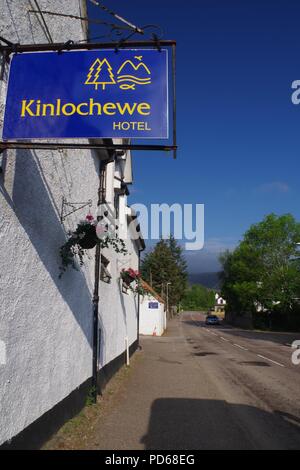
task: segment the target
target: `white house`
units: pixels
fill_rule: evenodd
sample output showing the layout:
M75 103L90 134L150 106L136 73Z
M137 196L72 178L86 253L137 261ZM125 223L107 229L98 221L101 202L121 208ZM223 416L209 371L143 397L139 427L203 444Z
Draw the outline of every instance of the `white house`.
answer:
M222 313L222 315L225 311L226 301L222 296L221 298L220 294L216 293L215 296L215 305L214 310L215 308L215 313Z
M145 290L146 294L144 296L140 296L140 308L139 331L141 335L161 336L164 332L166 328L166 316L165 303L163 299L157 294L151 286L144 281L142 281L142 285Z
M99 339L95 349L98 363L98 383L101 388L124 362L127 345L131 354L137 346L138 332L138 312L137 297L131 292L123 293L119 273L124 266L138 269L140 252L145 244L137 232L137 221L127 204L128 188L132 181L131 154L104 150L9 150L0 155L0 261L1 265L0 284L0 341L2 353L0 363L0 444L5 448L36 448L66 420L81 409L91 388L94 338L93 331L93 297L95 277L95 250L89 250L82 268L77 271L69 268L59 280L59 248L66 240L66 232L73 229L89 210L95 215L103 203L116 210L119 237L126 239L127 255L119 254L110 248L101 252L101 278L99 292ZM7 2L1 1L0 34L15 43L48 43L49 35L38 13L31 13L28 0L11 0ZM86 23L73 18L47 15L47 25L54 42L79 41L86 38ZM2 59L0 78L0 128L3 123L4 104L8 74L8 64ZM73 0L67 3L67 14L86 17L86 1ZM59 0L43 0L42 9L66 14L66 3ZM91 201L91 207L86 206L61 220L63 202L76 204Z

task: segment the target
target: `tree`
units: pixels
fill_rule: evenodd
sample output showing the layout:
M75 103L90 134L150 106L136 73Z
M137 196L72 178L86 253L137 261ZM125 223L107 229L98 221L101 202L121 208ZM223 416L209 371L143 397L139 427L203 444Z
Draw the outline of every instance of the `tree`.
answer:
M167 240L160 240L155 246L151 252L147 253L143 260L141 270L143 278L152 285L154 289L166 299L166 289L167 283L171 283L168 288L168 297L170 306L177 306L182 299L186 289L187 281L186 263L183 257L182 249L173 237Z
M170 236L168 240L168 244L173 257L176 262L178 268L186 283L187 279L187 264L185 259L183 256L183 252L181 246L178 244L173 236Z
M227 299L227 309L234 313L241 315L247 313L256 315L257 311L273 313L279 310L289 320L292 311L297 303L300 291L300 277L299 260L297 256L297 244L300 240L300 224L289 214L278 216L271 214L264 218L262 222L251 226L249 230L245 233L244 238L237 248L232 252L225 252L221 257L221 262L223 266L223 271L221 276L222 286L222 295Z
M182 306L184 310L197 310L195 311L207 310L213 307L215 302L215 295L214 291L207 288L199 284L193 285L189 288L186 291L182 302Z
M106 58L101 61L97 58L90 68L85 85L94 85L97 91L99 85L102 85L102 89L105 89L106 85L111 84L116 84L110 63L109 63Z

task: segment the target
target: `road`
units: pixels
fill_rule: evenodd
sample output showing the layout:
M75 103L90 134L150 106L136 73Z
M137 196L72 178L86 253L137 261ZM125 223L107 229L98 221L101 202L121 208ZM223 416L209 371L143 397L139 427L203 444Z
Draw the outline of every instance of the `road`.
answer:
M290 334L253 332L226 327L206 327L203 314L186 312L181 317L169 323L167 335L160 338L146 337L142 339L142 360L137 363L126 386L115 402L113 409L100 421L88 446L92 449L173 449L177 450L214 449L300 449L300 366L292 365L290 342L297 338Z

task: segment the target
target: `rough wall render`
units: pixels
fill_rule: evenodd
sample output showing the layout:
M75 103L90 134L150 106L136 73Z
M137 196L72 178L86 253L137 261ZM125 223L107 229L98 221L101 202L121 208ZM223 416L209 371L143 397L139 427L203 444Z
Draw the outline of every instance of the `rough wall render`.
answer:
M48 151L20 150L5 152L3 159L3 171L0 178L0 339L6 346L7 363L0 366L0 444L12 438L57 404L88 379L92 374L92 298L94 278L94 249L90 254L83 269L79 272L69 269L59 280L59 247L65 242L66 230L74 229L79 219L87 215L84 210L69 216L62 226L60 222L60 213L63 195L70 202L93 200L92 212L96 212L99 177L99 155L86 150L66 151ZM135 296L121 294L118 274L125 259L109 250L106 254L110 260L113 279L111 284L100 283L100 325L101 329L100 366L105 365L124 351L125 336L128 335L130 345L136 340L136 328L137 308ZM38 16L27 11L35 8L34 2L22 0L0 0L0 34L11 41L26 43L48 42L47 35ZM81 21L47 16L47 21L53 40L57 42L84 39ZM81 1L71 0L67 2L38 0L42 9L71 14L80 15L83 5ZM126 259L127 266L137 267L138 256L135 246L129 241L129 253ZM6 68L0 91L0 126L2 127L7 72Z

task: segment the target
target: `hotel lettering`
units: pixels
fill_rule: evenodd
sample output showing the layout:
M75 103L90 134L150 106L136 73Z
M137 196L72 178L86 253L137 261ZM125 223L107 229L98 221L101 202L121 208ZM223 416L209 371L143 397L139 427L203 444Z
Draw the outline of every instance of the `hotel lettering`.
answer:
M143 50L120 50L117 55L114 50L67 51L62 54L52 53L27 53L14 55L11 63L6 105L3 139L76 138L143 138L168 139L168 63L167 50L158 51L153 49Z

